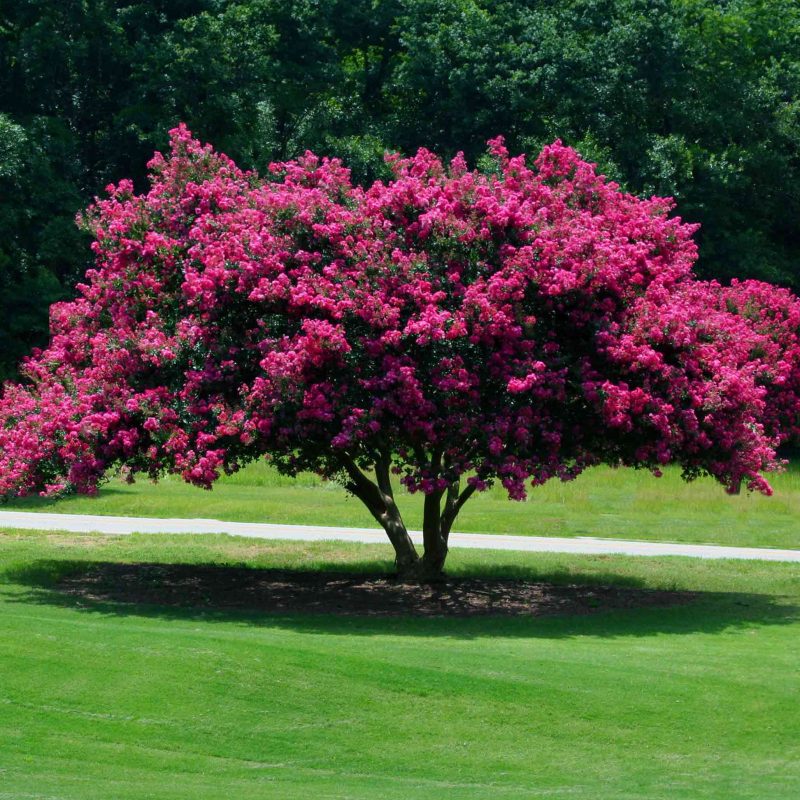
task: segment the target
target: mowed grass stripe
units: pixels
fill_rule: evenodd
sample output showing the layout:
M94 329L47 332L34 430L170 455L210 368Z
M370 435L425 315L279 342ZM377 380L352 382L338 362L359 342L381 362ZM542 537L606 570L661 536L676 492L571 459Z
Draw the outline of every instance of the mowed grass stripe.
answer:
M597 467L566 484L555 481L531 490L527 503L510 502L501 487L473 497L459 516L456 528L463 532L529 535L578 536L750 546L800 548L800 532L795 522L800 516L800 468L792 465L786 472L772 477L776 494L769 498L744 492L732 497L709 478L685 484L677 469L667 469L659 480L642 471ZM186 484L176 477L167 477L155 486L144 480L131 486L115 480L104 486L96 498L72 497L56 501L33 498L15 501L6 506L11 509L86 514L191 518L199 517L241 522L248 521L354 527L376 527L374 521L358 500L347 496L341 487L305 474L296 480L286 479L262 462L220 480L210 493ZM420 529L422 522L422 497L399 491L399 502L409 529Z
M461 553L451 563L453 573L621 583L713 591L690 606L538 619L379 619L309 615L266 616L258 613L100 603L57 595L52 586L60 571L112 560L236 564L266 567L385 569L385 549L316 543L314 547L210 537L132 537L107 539L27 533L0 536L0 674L0 789L13 797L106 798L324 797L337 798L517 798L795 798L800 792L800 736L798 650L800 587L797 567L746 562L696 565L684 559L639 559Z

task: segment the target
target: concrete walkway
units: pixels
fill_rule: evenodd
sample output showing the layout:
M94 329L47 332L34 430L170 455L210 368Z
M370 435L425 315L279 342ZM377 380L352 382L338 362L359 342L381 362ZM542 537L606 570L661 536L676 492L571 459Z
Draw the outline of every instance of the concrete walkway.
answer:
M24 529L53 530L86 533L95 532L112 535L124 535L134 533L221 533L252 538L304 541L335 540L355 542L387 544L388 540L381 529L373 529L228 522L206 519L170 519L0 511L0 529ZM736 559L793 562L800 562L800 550L778 549L633 541L580 537L574 538L452 533L449 545L456 547L527 552L550 552L588 554L619 554L641 556L682 556L711 559ZM421 544L421 532L411 531L414 543Z

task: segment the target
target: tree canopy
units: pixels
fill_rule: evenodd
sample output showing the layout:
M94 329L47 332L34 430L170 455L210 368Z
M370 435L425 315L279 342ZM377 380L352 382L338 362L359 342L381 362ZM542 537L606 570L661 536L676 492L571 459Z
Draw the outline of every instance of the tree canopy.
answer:
M273 163L264 179L195 140L183 125L172 132L171 153L151 159L149 189L139 194L130 179L113 186L83 217L97 262L76 300L52 306L50 346L25 363L23 383L6 386L0 405L0 490L4 494L93 492L111 468L156 477L169 470L202 487L251 460L267 457L286 475L308 470L341 483L365 504L390 537L401 569L417 569L418 557L393 496L392 477L425 496L423 570L441 571L452 523L471 494L499 481L512 499L524 499L527 483L571 479L587 466L603 462L651 469L678 462L689 479L709 473L734 492L742 485L770 492L762 472L775 466L774 446L796 426L800 305L791 293L753 282L724 287L694 279L695 228L670 215L671 201L628 195L559 141L544 148L532 166L521 156L511 158L501 137L490 141L491 171L470 170L460 153L447 164L428 150L388 159L393 178L361 188L339 161L307 153L298 160Z

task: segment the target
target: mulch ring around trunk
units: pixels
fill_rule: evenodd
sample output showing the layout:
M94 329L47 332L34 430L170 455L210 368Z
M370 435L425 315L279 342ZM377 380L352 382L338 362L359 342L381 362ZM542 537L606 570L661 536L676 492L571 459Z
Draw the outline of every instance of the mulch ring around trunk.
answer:
M152 604L214 610L236 609L276 614L298 613L373 616L438 616L523 615L532 616L584 614L607 610L673 606L691 601L696 596L688 592L666 591L603 585L565 585L519 580L457 578L434 584L409 584L384 576L309 571L305 572L208 565L101 562L64 577L55 587L61 592L92 603Z

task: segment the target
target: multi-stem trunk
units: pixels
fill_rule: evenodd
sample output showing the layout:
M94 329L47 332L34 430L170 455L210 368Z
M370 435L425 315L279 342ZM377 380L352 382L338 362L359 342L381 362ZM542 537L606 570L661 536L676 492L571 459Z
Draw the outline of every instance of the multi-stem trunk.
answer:
M475 490L474 486L470 485L460 492L460 481L456 479L449 484L446 491L441 490L426 495L424 504L423 531L424 552L422 560L425 572L433 576L442 572L448 551L448 543L451 530L459 511Z
M468 486L461 492L459 480L453 480L445 490L437 490L425 496L423 524L423 555L420 559L395 501L390 476L390 459L386 457L377 460L375 464L375 482L369 479L358 467L353 459L345 457L344 464L350 478L347 488L362 501L376 520L384 529L395 551L395 561L398 573L401 577L423 580L434 580L441 576L447 555L449 536L454 522L461 508L474 492L474 486Z

